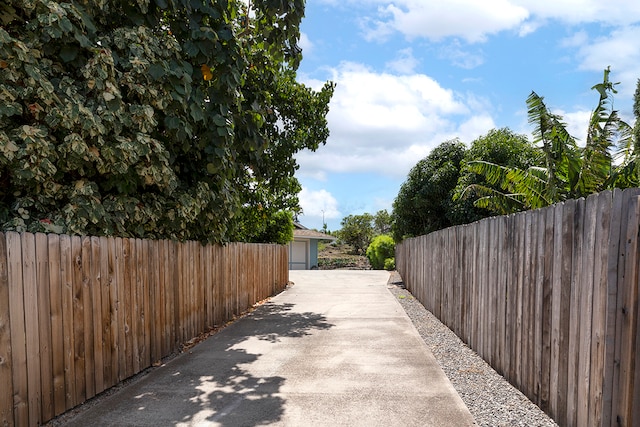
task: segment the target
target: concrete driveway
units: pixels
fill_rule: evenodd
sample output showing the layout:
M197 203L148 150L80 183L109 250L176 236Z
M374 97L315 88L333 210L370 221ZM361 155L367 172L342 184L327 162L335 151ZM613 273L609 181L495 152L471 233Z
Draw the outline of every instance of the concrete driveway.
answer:
M471 415L426 347L400 305L387 288L388 272L378 271L312 271L291 271L290 278L295 284L256 310L185 353L177 357L77 415L66 425L135 426L368 426L475 426Z

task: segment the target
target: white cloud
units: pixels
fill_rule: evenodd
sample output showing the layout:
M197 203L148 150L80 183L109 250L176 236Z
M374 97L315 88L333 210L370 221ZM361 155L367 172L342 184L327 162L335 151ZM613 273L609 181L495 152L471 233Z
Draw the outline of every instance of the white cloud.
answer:
M513 4L526 8L531 14L543 19L554 19L572 24L596 22L605 23L611 25L626 25L640 20L640 2L627 0L609 0L605 1L599 0L512 0Z
M576 138L577 145L584 146L586 142L587 129L588 127L591 114L590 110L582 109L570 112L558 111L553 111L554 114L560 115L563 119L563 121L566 125L567 130L572 137Z
M338 84L330 105L328 121L331 134L326 145L315 152L300 152L296 157L301 167L298 174L308 177L324 177L333 172L375 172L394 177L403 177L416 162L427 155L432 148L447 140L459 137L462 141L469 142L496 126L489 113L491 105L486 101L469 94L461 94L445 88L425 74L397 75L386 73L376 73L361 65L352 63L343 63L333 71L332 80Z
M467 49L463 49L462 44L457 40L454 41L440 50L440 55L445 58L451 61L452 64L463 69L472 69L484 64L484 56L481 51L473 52Z
M373 39L385 36L394 31L400 32L410 39L422 37L434 40L440 40L447 37L460 37L469 42L483 42L488 35L505 30L518 28L530 15L525 8L514 4L508 0L450 0L446 2L417 0L400 0L393 3L385 1L380 1L383 5L378 9L379 14L366 37Z
M561 47L568 48L573 48L577 47L579 48L585 46L588 42L589 37L587 32L583 30L580 30L568 37L562 39L560 43Z
M640 47L637 42L640 38L640 25L617 28L608 35L594 40L587 40L579 47L577 55L580 63L579 68L583 70L596 71L603 71L607 66L611 66L611 81L622 83L617 88L622 99L631 99L635 90L637 80L640 76ZM617 105L617 109L627 109Z
M386 63L386 68L394 72L401 74L413 74L415 69L419 64L418 60L413 56L412 48L407 48L399 51L397 57L393 60Z
M552 21L558 21L570 25L596 23L614 26L634 25L640 21L640 2L633 0L523 0L449 0L445 2L433 0L397 0L393 2L386 0L344 0L344 3L354 6L377 6L376 13L361 18L365 39L370 40L384 40L394 33L402 34L409 39L424 38L434 41L439 41L449 37L460 38L470 43L485 42L488 36L504 31L514 31L523 37ZM337 2L324 0L324 3L336 6Z
M313 191L303 187L298 196L299 196L300 205L303 210L304 217L312 217L330 219L341 218L342 215L338 209L338 203L331 193L324 189L316 191Z

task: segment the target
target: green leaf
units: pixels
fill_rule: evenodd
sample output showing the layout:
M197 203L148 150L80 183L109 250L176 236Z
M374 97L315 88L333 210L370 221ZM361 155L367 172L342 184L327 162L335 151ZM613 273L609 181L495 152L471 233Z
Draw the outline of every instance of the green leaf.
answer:
M159 80L165 73L164 68L160 65L156 64L152 64L149 68L148 72L155 80Z
M195 104L191 104L190 108L190 112L191 116L196 122L201 121L204 119L204 115L201 106Z
M60 50L60 56L63 61L67 63L71 62L76 59L78 53L78 49L76 47L68 45L64 45Z
M164 122L165 125L168 129L173 130L178 129L180 126L180 119L174 116L166 116Z

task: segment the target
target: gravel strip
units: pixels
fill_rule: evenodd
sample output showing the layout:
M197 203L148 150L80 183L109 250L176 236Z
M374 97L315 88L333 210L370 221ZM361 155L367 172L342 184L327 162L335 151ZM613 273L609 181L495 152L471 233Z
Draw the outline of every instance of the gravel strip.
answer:
M399 301L419 333L475 419L478 426L558 426L554 421L493 369L479 356L465 344L447 327L443 324L404 288L401 277L397 272L393 272L388 282L390 291Z

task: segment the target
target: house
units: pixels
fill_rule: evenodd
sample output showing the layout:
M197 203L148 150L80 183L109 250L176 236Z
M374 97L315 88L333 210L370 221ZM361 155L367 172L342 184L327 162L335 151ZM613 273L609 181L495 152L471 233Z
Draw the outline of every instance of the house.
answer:
M293 241L289 243L289 270L307 270L317 268L318 264L318 242L322 240L327 240L332 241L337 239L335 237L309 229L294 221Z

